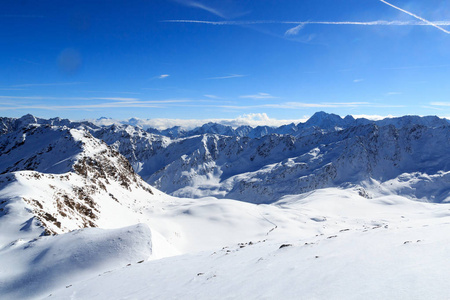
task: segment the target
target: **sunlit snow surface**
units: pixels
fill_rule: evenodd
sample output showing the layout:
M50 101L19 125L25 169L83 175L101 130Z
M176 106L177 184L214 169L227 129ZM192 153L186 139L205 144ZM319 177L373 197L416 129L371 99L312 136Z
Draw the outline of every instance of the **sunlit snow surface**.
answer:
M450 244L450 205L423 203L396 196L377 196L372 199L361 198L356 190L329 188L302 195L286 196L271 205L258 205L223 199L206 198L195 200L174 198L163 194L156 195L151 209L125 211L123 215L130 219L133 214L144 224L116 229L114 222L103 222L103 229L91 228L54 236L41 237L36 240L20 239L1 246L0 253L0 295L5 299L204 299L262 298L275 299L382 299L391 298L442 299L449 295L450 289L445 275L449 268L448 251ZM159 252L157 256L152 250L158 248ZM2 227L2 233L8 230Z
M450 156L446 146L450 140L448 124L434 126L409 124L412 118L402 118L405 127L369 124L326 133L317 128L300 136L272 135L257 139L211 135L196 135L173 139L148 133L130 126L88 130L79 124L57 119L37 124L34 117L26 116L9 124L0 137L0 299L348 299L447 299L450 294L448 281L450 237ZM319 113L314 124L333 125ZM144 180L164 189L165 194L148 185ZM132 167L145 179L137 176Z

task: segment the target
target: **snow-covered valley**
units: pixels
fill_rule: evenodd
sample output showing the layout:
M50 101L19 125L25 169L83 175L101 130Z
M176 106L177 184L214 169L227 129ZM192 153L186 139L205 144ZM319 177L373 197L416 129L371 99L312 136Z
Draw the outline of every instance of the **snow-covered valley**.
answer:
M318 113L305 124L296 125L295 133L273 128L273 133L256 137L239 135L234 131L208 132L206 127L181 137L170 137L129 125L98 126L91 123L57 119L45 120L28 116L18 119L0 118L0 299L234 299L238 298L265 299L446 299L450 293L445 275L450 265L446 256L450 245L450 191L449 123L445 119L410 117L371 122Z

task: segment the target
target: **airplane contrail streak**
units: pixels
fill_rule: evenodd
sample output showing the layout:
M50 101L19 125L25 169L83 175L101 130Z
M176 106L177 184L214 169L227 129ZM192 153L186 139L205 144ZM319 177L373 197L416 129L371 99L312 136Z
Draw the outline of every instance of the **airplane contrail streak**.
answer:
M450 21L432 21L434 22L426 21L387 21L383 20L371 21L284 21L262 20L238 21L215 21L193 20L165 20L160 22L179 23L192 23L214 25L241 25L264 24L281 24L314 25L350 25L373 26L434 26L447 33L450 33L444 29L438 26L450 26Z
M450 31L448 31L445 29L417 15L415 15L415 14L405 10L383 0L378 0L383 3L407 14L432 26L448 34L450 34Z

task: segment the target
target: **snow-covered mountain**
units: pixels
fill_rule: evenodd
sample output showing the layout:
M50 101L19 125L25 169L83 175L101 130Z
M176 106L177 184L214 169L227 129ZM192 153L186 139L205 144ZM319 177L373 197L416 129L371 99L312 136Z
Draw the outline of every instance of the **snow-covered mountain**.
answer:
M347 298L445 298L449 291L444 274L448 267L446 250L449 244L450 158L447 150L450 140L448 121L434 117L402 117L375 122L319 113L305 123L285 125L270 133L271 127L229 129L208 123L194 135L172 138L129 125L100 126L58 119L44 120L28 115L18 119L1 118L0 152L0 299L96 299L133 297L137 299L197 298L201 299L246 297L251 299L270 298Z
M90 128L98 128L98 126L92 123L84 121L81 122L71 121L67 119L62 119L58 117L49 119L38 118L30 114L26 114L20 118L14 118L0 117L0 135L19 130L31 124L47 125L56 126L66 126L72 128L76 128L80 126Z
M20 130L6 134L0 136L0 173L3 174L0 181L3 188L9 191L4 198L2 213L4 216L0 221L6 221L10 212L27 207L29 212L14 220L17 226L17 234L28 231L18 227L25 222L30 230L34 230L34 225L38 224L46 233L61 233L84 227L96 227L102 223L103 206L108 203L116 205L118 209L122 205L128 205L140 197L154 197L152 190L139 176L135 174L129 162L121 155L83 129L70 129L64 126L55 126L34 124L24 127ZM8 221L8 227L12 227Z
M426 184L437 189L432 196L426 199L409 189L408 195L414 198L436 202L446 201L449 196L445 181L450 170L449 153L446 149L449 139L449 125L446 120L435 117L406 117L366 123L360 119L355 120L348 117L340 120L335 127L328 124L338 116L328 116L318 113L314 119L316 124L320 124L329 129L322 129L306 121L302 135L278 134L264 135L259 138L242 137L217 134L201 134L183 138L174 139L150 133L131 126L119 126L105 127L92 133L96 136L105 141L129 159L135 169L148 183L169 194L185 197L197 197L210 196L231 198L254 203L266 203L275 201L284 195L302 193L325 187L357 185L361 188L383 186L376 191L399 193L407 192L406 189L389 189L385 182L396 179L403 174L423 174L415 179L416 184ZM352 120L363 124L342 129Z
M287 134L297 137L311 134L316 131L327 132L337 131L361 125L374 124L380 126L392 125L397 128L401 128L407 125L421 125L429 127L438 127L448 125L450 121L434 116L428 116L424 117L414 116L406 116L394 118L387 118L377 121L361 118L356 119L349 115L344 118L334 114L330 114L322 111L316 113L304 123L294 124L295 123L284 125L279 127L259 126L253 128L249 126L242 126L235 128L231 126L215 123L208 123L188 131L178 126L162 130L158 130L154 128L146 128L147 132L163 135L172 138L181 138L204 134L216 134L230 136L257 138L272 134ZM138 123L131 119L123 123L126 125L137 125Z
M73 123L59 119L39 120L29 115L12 121L3 118L3 124L51 124L59 122L71 128L83 128L126 157L134 169L147 183L171 195L194 198L208 196L231 198L254 203L267 203L275 201L284 195L303 193L324 187L356 185L361 188L376 187L378 192L407 193L412 198L438 202L446 201L449 192L444 183L450 170L449 153L445 147L449 140L449 124L447 120L432 116L428 117L407 116L374 121L349 117L342 118L336 115L318 112L305 123L287 125L277 128L263 127L234 129L220 124L209 123L184 134L188 137L172 138L147 131L131 125L113 125L96 128L89 123ZM433 186L437 191L428 199L408 189L390 189L385 183L391 180L402 181L401 174L415 174L415 184ZM8 160L11 155L4 156L5 165L12 169L0 170L0 172L27 169L33 163L30 157L19 154L22 160L16 163ZM179 136L183 132L178 129L173 134Z

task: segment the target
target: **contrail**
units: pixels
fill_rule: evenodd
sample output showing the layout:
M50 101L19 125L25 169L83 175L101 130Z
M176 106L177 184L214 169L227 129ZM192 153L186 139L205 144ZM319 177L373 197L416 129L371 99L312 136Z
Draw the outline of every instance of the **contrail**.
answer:
M446 26L450 26L450 21L436 21L432 22L424 20L420 22L418 21L387 21L383 20L371 21L284 21L262 20L238 21L215 21L193 20L165 20L160 22L177 23L192 23L214 25L242 25L265 24L277 24L318 25L350 25L373 26L434 26L447 33L450 33L437 25Z
M450 34L450 31L448 31L441 27L421 17L410 12L400 8L383 0L379 0L379 1L388 5L411 16L428 24L448 34Z

